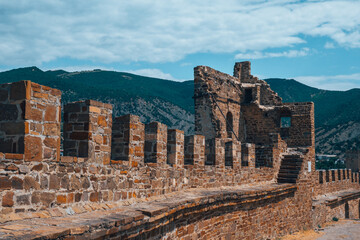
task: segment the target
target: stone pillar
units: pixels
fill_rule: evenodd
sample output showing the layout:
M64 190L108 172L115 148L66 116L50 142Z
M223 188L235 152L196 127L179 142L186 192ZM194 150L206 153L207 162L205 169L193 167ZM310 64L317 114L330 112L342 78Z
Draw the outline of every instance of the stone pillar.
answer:
M225 167L225 142L223 139L217 138L212 138L214 139L210 139L206 140L206 150L205 148L206 158L205 165L213 165L217 166L221 168Z
M60 132L61 110L61 91L37 84L30 81L22 81L18 82L0 85L0 152L24 154L24 161L59 161L60 157Z
M167 132L167 163L176 168L183 168L184 164L184 132L177 129L169 129Z
M325 170L325 178L326 182L330 182L331 181L330 174L330 170Z
M334 172L334 177L335 177L334 181L338 181L338 171L337 170L333 170Z
M342 180L342 174L341 169L337 169L337 180L340 181Z
M342 177L342 181L346 180L346 169L341 169L342 174L341 172Z
M193 135L189 136L185 136L185 165L194 165L194 168L203 168L205 164L205 137L201 135Z
M242 160L241 166L245 167L247 166L253 168L255 168L255 144L248 143L244 143L241 148L242 154L241 152Z
M225 166L230 166L235 169L240 169L241 167L241 144L239 141L233 140L232 141L226 142L225 145Z
M145 134L145 126L140 120L139 116L129 114L114 119L112 133L112 161L113 159L115 164L117 160L128 161L131 167L136 167L144 165L144 156Z
M324 170L320 170L318 171L319 177L319 184L324 184L326 182L325 175L325 171Z
M112 105L90 100L86 100L67 104L64 109L64 156L72 156L88 158L86 161L101 164L110 164L111 146L112 118Z
M152 163L165 164L167 161L167 126L164 124L157 122L151 122L153 123L146 124L145 127L145 162L148 163Z
M236 62L234 68L234 72L233 76L241 80L248 80L250 78L251 74L251 63L249 61L245 61L243 62Z

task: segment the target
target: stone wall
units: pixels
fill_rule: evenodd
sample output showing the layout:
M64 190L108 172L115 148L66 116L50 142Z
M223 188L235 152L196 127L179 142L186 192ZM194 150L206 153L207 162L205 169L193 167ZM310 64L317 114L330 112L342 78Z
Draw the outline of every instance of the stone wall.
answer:
M350 169L334 169L330 170L316 170L316 178L317 183L315 189L316 195L321 195L329 193L336 192L340 191L344 189L355 189L359 187L360 181L359 176L359 172L354 172Z
M195 122L195 130L196 134L204 135L206 139L219 138L232 138L241 141L243 140L239 134L242 130L239 129L240 125L240 117L241 111L240 107L242 91L237 86L238 80L235 78L205 66L200 66L195 68L194 73L194 80Z
M144 237L148 238L203 239L209 238L250 239L275 238L284 234L310 227L328 220L334 215L342 217L343 205L354 212L360 194L359 175L348 170L315 171L315 163L313 103L301 103L283 104L278 96L262 81L250 76L250 64L236 64L233 77L204 66L195 68L195 121L197 135L187 136L180 130L171 129L159 122L143 124L138 116L130 115L112 118L112 105L89 100L71 103L64 107L64 156L60 156L60 91L26 81L0 85L0 109L6 112L0 119L1 146L0 161L0 211L2 222L36 217L43 218L77 213L76 209L95 210L105 205L107 209L114 203L124 203L143 217L137 219L131 218L134 224L122 220L110 230L107 224L103 225L103 236L129 238ZM291 125L283 129L281 117L291 117ZM337 202L325 196L338 193L343 197ZM159 204L167 205L165 210L148 210L158 208ZM78 237L92 236L90 232L82 232ZM170 202L170 196L176 196ZM350 216L359 216L352 212Z

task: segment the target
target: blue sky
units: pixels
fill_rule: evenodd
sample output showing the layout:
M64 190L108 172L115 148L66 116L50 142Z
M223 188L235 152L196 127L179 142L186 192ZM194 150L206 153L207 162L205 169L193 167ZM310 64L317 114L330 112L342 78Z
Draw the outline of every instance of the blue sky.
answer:
M96 68L129 72L137 74L174 80L188 80L193 78L193 66L206 65L231 75L235 61L251 60L252 64L252 73L261 78L277 77L282 78L293 78L308 85L323 89L342 90L353 88L360 88L360 1L343 1L251 0L187 0L156 0L152 1L138 0L127 1L119 0L85 0L81 1L39 0L35 1L20 0L16 1L0 1L0 71L21 67L36 66L44 70L61 69L69 71L89 70Z

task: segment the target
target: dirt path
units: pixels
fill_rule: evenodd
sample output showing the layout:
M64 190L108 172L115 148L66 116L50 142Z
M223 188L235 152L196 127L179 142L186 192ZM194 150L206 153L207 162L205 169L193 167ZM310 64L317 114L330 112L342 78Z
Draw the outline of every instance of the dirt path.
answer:
M324 228L318 231L312 230L299 232L294 234L283 237L282 240L312 240L316 239L317 240L360 240L360 220L341 220L337 222L333 222L326 224Z

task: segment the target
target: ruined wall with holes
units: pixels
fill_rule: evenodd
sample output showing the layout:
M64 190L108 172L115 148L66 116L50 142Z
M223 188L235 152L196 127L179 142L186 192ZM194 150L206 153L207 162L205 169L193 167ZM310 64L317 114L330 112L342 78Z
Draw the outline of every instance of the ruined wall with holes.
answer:
M26 81L16 83L0 85L4 93L4 102L1 106L9 111L15 117L11 118L6 115L1 130L5 133L0 137L1 141L12 141L0 155L0 190L0 208L3 215L34 212L49 208L64 207L73 204L84 204L94 202L104 203L129 200L135 198L146 198L191 188L206 188L226 186L235 186L252 183L274 181L277 173L271 168L262 169L255 167L256 149L255 144L238 142L233 135L230 142L226 131L215 138L207 139L202 135L185 136L181 130L171 129L158 121L143 125L138 116L130 115L112 118L112 105L89 100L71 103L64 106L63 140L64 156L60 156L60 110L61 95L60 91ZM285 148L284 143L276 133L273 138L274 149L267 154L279 165L281 153ZM8 124L15 119L18 121L21 127L12 128L17 130L15 138L9 132ZM238 103L233 103L232 108L240 107ZM11 148L22 144L22 148ZM234 113L235 118L239 118L239 114ZM13 95L20 91L21 95Z
M221 138L226 142L239 141L243 143L255 144L256 162L256 167L274 167L274 171L277 171L279 164L279 160L273 154L277 152L284 153L289 147L296 148L301 147L311 149L315 144L314 107L314 103L283 103L280 97L274 92L270 88L266 82L251 75L251 71L250 62L235 63L234 72L234 77L204 66L195 67L194 72L195 130L197 134L204 135L208 142L215 138ZM209 152L212 147L209 145ZM287 124L284 120L288 120ZM280 138L276 137L280 134ZM279 142L282 143L276 146Z
M195 238L220 237L252 239L261 238L272 238L329 220L331 215L341 216L347 202L353 207L359 197L359 174L348 171L315 171L314 124L314 103L282 103L281 98L263 81L251 75L249 62L235 64L234 77L203 66L195 67L194 91L196 135L186 136L180 130L170 129L164 124L157 122L143 124L135 114L112 118L112 105L90 100L76 102L64 105L63 140L64 156L60 156L61 91L27 81L0 85L0 109L5 113L0 116L0 218L2 222L31 218L45 218L65 216L101 208L109 208L115 203L128 204L143 200L150 209L149 198L156 197L155 207L160 204L161 199L172 206L159 213L148 213L144 207L137 211L143 217L128 223L121 223L118 229L105 229L103 233L119 237L144 237ZM322 198L327 194L347 190L344 198L338 202ZM167 202L168 195L174 193L179 201ZM181 198L187 199L187 191L191 191L195 197L180 203ZM91 232L77 235L92 237ZM147 213L152 218L141 221ZM316 216L312 213L311 208L316 209ZM318 197L317 206L313 200ZM242 221L235 220L240 216ZM192 214L197 214L195 220Z

